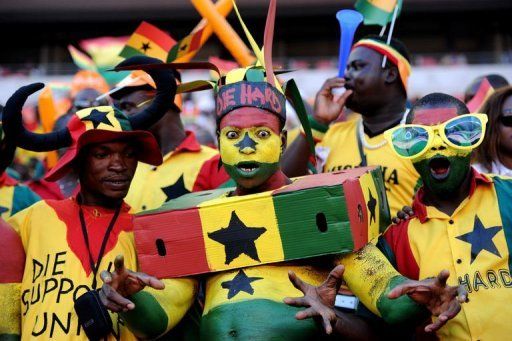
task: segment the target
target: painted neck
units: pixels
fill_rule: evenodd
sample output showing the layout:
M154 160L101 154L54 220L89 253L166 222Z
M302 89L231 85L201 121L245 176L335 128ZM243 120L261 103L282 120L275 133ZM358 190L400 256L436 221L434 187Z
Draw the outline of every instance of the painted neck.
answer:
M371 112L363 113L363 123L365 128L371 135L375 135L381 133L385 130L389 128L397 123L401 120L406 109L406 101L405 97L400 99L391 101L377 108Z
M458 188L458 190L449 195L445 193L440 194L429 190L427 186L424 186L424 203L429 206L434 206L440 211L450 216L451 216L460 204L469 196L470 192L472 173L470 169L467 174L465 179Z
M153 126L150 130L154 135L160 147L162 154L165 155L177 148L183 141L187 137L179 114L173 111L168 111L160 121Z
M290 184L292 182L280 169L272 175L266 182L259 186L252 188L245 188L238 186L237 187L233 195L239 196L258 193L268 191L275 190L286 185Z

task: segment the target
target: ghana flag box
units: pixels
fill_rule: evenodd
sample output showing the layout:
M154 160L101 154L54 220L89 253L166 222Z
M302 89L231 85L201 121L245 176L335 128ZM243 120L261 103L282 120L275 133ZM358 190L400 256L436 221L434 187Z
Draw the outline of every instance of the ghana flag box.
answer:
M188 194L165 204L159 209L136 215L134 233L141 270L161 278L185 276L333 254L344 254L361 248L388 226L390 217L380 167L367 167L331 173L326 173L298 178L291 184L276 190L250 195L229 197L230 188Z

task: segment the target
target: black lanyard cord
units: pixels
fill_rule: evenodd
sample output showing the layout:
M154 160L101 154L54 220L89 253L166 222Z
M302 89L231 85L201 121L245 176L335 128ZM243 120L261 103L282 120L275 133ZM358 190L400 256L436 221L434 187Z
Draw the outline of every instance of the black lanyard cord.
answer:
M105 233L98 256L96 265L93 259L88 236L87 229L81 204L79 201L79 216L82 230L83 234L89 257L90 266L93 272L93 276L92 289L95 290L97 286L97 275L104 253L110 234L112 230L119 215L121 209L121 205L118 206L113 216Z

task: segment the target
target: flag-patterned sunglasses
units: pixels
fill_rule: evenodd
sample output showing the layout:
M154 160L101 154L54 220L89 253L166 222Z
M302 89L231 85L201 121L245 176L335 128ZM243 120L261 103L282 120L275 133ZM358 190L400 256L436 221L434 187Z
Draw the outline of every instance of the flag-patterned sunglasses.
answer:
M396 127L386 131L384 135L386 139L392 146L393 151L400 157L408 159L417 158L426 152L433 143L436 132L447 145L459 150L470 150L475 148L481 144L485 135L486 124L488 120L487 115L478 113L473 113L455 117L441 124L433 126L429 126L413 124L408 124Z

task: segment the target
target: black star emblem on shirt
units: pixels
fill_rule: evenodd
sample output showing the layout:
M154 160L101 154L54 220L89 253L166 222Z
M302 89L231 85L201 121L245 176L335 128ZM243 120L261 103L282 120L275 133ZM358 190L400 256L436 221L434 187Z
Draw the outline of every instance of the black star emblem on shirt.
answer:
M262 277L247 277L243 270L240 270L231 281L226 281L221 283L222 288L229 290L227 298L230 299L237 295L241 290L251 295L254 295L254 290L251 285L252 282L263 279Z
M96 109L93 109L87 117L82 118L82 121L91 121L93 124L94 130L95 128L96 130L100 123L101 123L112 126L114 125L112 124L107 116L109 112L103 112Z
M149 42L145 43L142 43L141 49L145 54L147 51L147 50L151 49L150 44Z
M492 240L493 238L502 228L501 226L496 226L485 228L478 216L475 216L473 231L456 237L458 239L471 244L471 260L470 264L475 260L478 255L482 250L486 250L491 253L501 258L501 256L494 243Z
M0 206L0 215L4 213L9 211L10 210L6 207Z
M180 46L180 50L183 51L184 51L188 48L188 44L183 44L185 45Z
M377 203L377 200L374 198L370 189L368 189L369 195L369 199L367 203L367 206L370 213L370 224L373 220L374 223L376 220L376 211L375 211Z
M251 148L254 150L256 149L256 145L259 144L249 137L248 133L246 132L242 140L235 144L235 147L238 147L240 152L241 151L247 147Z
M173 184L166 187L161 188L161 189L164 193L166 195L166 199L165 202L179 197L185 194L187 194L191 192L185 187L183 173L178 180Z
M257 261L260 262L256 247L255 242L267 229L263 227L248 227L242 222L233 210L228 227L209 233L208 232L208 237L213 240L224 245L226 256L225 264L228 265L235 259L242 254L244 254Z

